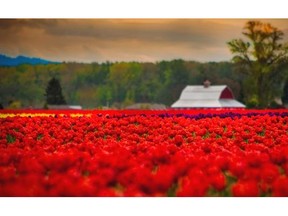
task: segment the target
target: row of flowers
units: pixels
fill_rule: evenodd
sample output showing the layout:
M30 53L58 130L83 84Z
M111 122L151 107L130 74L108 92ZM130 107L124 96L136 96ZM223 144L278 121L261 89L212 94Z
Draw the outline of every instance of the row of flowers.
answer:
M36 116L48 117L57 115L62 117L63 116L68 115L72 117L78 117L83 116L92 117L96 115L122 116L125 115L142 115L140 114L149 115L199 115L201 116L206 115L210 116L223 114L226 115L230 113L239 115L262 114L268 114L266 113L275 114L285 113L288 112L284 109L265 110L265 109L261 110L241 109L230 109L221 108L217 109L175 109L153 110L70 110L53 110L29 109L25 110L21 109L17 110L10 110L8 109L0 110L0 118L12 117L19 116L23 117Z
M20 116L0 118L0 196L181 196L288 196L288 116L286 112L280 111L267 112L261 111L213 111L207 112L159 112L117 113L113 112L99 113L86 113L80 116L71 116L71 113L58 113L48 116L40 116L29 113L25 118Z

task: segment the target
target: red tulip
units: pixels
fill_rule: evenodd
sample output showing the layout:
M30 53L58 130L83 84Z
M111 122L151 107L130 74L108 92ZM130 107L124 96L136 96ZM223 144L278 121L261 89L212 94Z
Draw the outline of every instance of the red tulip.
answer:
M254 197L259 196L259 190L258 185L256 181L240 181L236 183L232 186L232 194L233 196L242 197Z
M278 197L287 197L288 195L288 177L286 176L281 176L273 183L272 188L272 195Z

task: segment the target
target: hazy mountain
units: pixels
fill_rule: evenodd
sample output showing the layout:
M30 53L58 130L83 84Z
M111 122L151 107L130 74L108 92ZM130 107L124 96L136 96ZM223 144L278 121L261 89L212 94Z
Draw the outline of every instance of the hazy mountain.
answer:
M37 65L38 64L45 64L58 63L60 62L55 62L39 58L32 57L20 56L15 57L11 57L1 54L0 55L0 66L15 66L23 64Z

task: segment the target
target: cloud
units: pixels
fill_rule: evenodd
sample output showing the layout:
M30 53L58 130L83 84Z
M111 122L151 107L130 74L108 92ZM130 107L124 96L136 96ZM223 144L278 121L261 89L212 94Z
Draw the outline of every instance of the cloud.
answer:
M129 61L133 60L142 61L158 61L164 59L180 58L194 60L204 61L229 60L231 56L226 44L230 39L241 37L242 28L247 20L241 19L0 19L0 52L12 55L28 55L46 58L59 61L82 61L86 62L97 61ZM283 27L287 28L287 19L282 20L266 20L271 22L281 29Z

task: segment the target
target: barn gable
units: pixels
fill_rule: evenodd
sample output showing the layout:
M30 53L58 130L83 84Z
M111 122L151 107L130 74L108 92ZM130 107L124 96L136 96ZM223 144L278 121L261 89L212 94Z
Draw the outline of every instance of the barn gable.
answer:
M229 87L225 85L213 85L215 86L209 85L191 85L185 87L182 92L179 99L170 106L173 108L245 108L245 105L241 103L234 99L234 95Z

